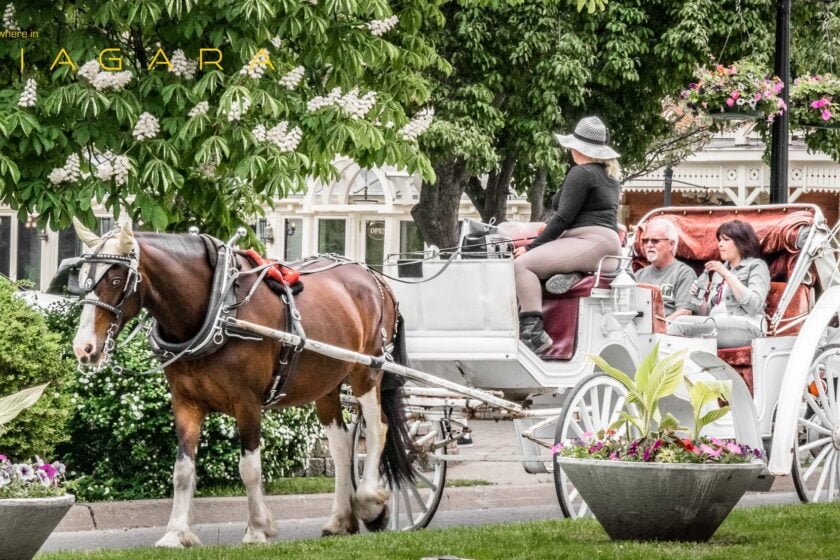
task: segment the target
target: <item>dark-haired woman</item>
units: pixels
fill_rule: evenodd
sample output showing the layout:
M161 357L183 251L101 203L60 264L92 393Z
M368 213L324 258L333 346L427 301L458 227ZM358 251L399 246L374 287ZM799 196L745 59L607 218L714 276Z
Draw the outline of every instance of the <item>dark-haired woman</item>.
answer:
M705 264L705 270L712 275L710 288L702 303L694 310L696 315L679 317L668 326L668 334L692 337L717 335L718 348L729 348L749 345L752 339L763 335L765 327L764 311L770 284L769 266L760 258L760 243L752 226L738 219L720 224L716 234L721 261L710 261ZM707 279L707 275L702 275L691 289L695 297Z

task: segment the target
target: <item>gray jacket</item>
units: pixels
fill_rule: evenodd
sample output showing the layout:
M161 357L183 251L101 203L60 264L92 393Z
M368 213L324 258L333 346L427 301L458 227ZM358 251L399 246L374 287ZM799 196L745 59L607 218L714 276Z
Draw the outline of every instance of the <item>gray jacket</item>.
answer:
M747 288L741 300L737 301L731 290L720 275L716 273L713 275L708 302L713 307L713 299L719 288L720 283L724 284L722 293L726 309L729 315L738 316L753 316L762 317L765 308L770 286L770 275L768 266L762 258L746 258L741 261L732 271L741 282ZM728 262L725 266L729 267Z

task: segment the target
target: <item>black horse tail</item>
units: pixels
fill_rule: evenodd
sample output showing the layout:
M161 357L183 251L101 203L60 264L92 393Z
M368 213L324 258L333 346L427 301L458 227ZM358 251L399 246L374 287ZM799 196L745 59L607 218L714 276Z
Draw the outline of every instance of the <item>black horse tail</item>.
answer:
M392 373L384 372L381 388L381 403L388 427L381 465L382 470L392 486L398 486L400 482L407 481L413 482L415 478L415 470L412 462L416 452L405 416L405 408L401 390L405 382L403 378ZM406 366L407 358L403 316L398 315L396 332L393 340L394 346L392 354L395 362Z

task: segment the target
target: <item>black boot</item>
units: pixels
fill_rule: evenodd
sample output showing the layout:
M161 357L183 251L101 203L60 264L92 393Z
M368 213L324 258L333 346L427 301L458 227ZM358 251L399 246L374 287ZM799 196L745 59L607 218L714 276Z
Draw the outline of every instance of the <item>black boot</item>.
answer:
M548 350L552 346L553 341L549 335L544 331L543 316L541 312L526 312L519 315L520 338L534 353L539 355Z

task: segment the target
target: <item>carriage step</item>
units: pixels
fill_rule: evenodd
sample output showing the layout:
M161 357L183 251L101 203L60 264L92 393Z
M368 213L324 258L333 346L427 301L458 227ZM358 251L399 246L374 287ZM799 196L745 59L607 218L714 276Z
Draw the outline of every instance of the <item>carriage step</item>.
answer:
M454 462L547 462L551 461L551 456L541 456L507 455L487 454L446 454L440 456L430 457L430 459Z

